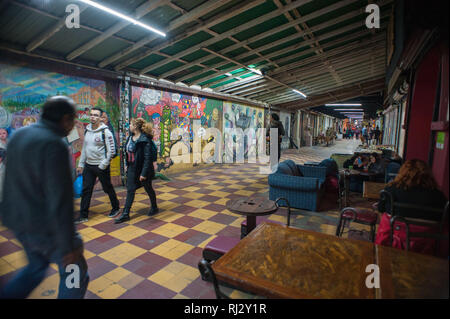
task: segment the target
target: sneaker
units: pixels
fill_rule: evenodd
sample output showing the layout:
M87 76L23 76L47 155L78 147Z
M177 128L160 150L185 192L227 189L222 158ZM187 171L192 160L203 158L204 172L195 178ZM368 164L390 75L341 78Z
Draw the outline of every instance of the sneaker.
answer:
M159 209L157 208L151 208L151 209L148 214L148 216L152 216L157 214L158 212L159 214Z
M88 218L84 217L80 217L78 218L73 222L76 224L78 224L83 223L88 221Z
M112 218L117 216L120 212L120 209L116 209L115 211L114 209L109 213L108 217Z

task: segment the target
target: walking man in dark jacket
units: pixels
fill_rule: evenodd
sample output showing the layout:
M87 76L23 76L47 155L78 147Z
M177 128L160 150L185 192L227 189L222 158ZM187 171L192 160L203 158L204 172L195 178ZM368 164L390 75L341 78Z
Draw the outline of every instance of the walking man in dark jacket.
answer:
M5 175L4 194L0 209L3 224L13 231L25 250L29 264L18 273L0 292L0 298L10 298L19 299L26 298L43 280L50 263L58 263L60 278L58 298L83 298L89 281L86 261L83 256L83 241L75 229L74 220L73 187L69 151L62 138L68 135L74 126L76 113L74 101L66 97L58 96L50 99L44 104L40 121L28 127L18 130L9 141Z
M270 128L277 128L278 130L278 162L279 162L281 154L281 146L282 138L285 134L285 131L283 126L281 122L280 121L279 117L276 113L272 113L271 116L270 122L270 126L268 129L267 127L266 136L269 141L270 133Z

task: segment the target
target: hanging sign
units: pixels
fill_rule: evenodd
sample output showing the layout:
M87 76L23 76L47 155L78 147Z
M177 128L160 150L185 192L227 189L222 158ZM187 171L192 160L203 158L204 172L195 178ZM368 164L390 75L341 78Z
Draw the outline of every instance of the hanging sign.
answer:
M436 148L439 149L444 149L445 133L446 132L437 132L436 144Z

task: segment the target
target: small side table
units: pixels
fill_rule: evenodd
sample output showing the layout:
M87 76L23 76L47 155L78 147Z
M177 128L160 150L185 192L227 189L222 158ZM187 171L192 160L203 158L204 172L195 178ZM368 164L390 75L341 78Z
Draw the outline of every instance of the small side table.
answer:
M269 200L265 198L256 196L249 196L251 197L246 197L234 199L229 200L226 204L226 208L232 212L238 214L247 216L247 233L250 233L256 226L256 216L269 215L276 211L278 208L275 201Z

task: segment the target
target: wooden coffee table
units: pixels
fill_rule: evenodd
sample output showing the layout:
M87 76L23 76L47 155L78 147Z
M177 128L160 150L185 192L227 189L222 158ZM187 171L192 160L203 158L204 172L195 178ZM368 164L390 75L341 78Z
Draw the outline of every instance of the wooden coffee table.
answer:
M268 215L274 213L278 208L274 201L262 197L256 196L249 196L251 197L246 197L234 199L229 200L226 204L226 208L232 212L238 214L247 216L247 233L250 233L256 226L256 216Z

